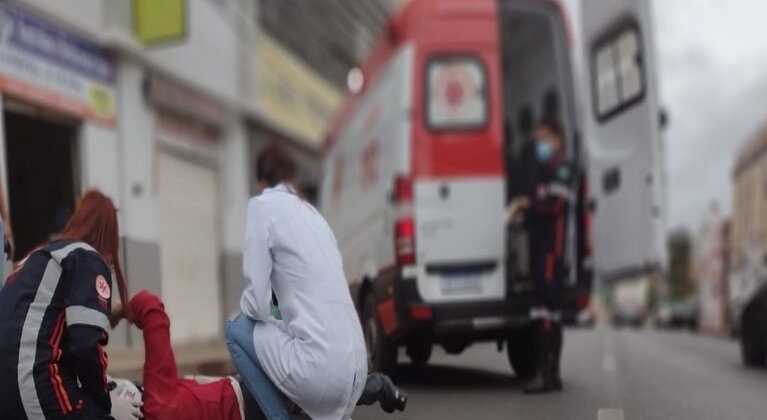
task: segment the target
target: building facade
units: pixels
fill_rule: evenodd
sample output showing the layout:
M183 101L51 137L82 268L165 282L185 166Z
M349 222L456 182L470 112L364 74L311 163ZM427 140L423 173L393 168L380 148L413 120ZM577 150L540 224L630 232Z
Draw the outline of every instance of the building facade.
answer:
M137 34L138 1L79 0L22 0L0 4L0 167L19 258L62 229L83 191L96 187L111 197L118 206L125 270L132 292L146 288L162 296L172 320L173 342L202 342L220 339L225 318L237 310L242 286L242 247L247 201L255 191L253 157L269 140L284 143L299 161L301 187L310 196L319 176L319 147L328 122L343 97L339 83L328 80L323 64L298 51L302 38L262 26L262 2L254 0L199 0L142 2L147 7L182 7L183 32L179 38L156 44L145 44ZM111 346L136 346L140 337L125 326L111 335ZM317 32L307 31L303 43L318 37ZM344 6L360 9L355 2Z
M739 149L735 160L732 178L732 213L730 231L730 266L728 284L729 309L727 315L731 326L737 326L736 321L745 303L764 280L767 267L767 122Z
M734 166L732 181L732 248L731 260L734 268L762 263L767 248L767 123L755 133L751 139L742 146L738 152Z
M698 315L698 324L700 328L712 332L723 332L727 325L728 313L728 262L729 258L728 253L728 221L720 213L718 204L713 202L707 215L701 224L695 236L694 249L694 269L699 308Z
M340 88L345 87L349 70L363 61L393 11L404 4L404 0L314 0L300 3L302 7L297 7L295 2L279 0L258 0L257 19L262 30L274 38L320 75Z

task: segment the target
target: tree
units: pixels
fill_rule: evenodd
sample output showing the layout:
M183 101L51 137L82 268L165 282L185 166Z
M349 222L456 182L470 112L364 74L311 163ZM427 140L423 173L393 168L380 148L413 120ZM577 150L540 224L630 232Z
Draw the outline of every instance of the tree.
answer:
M691 237L688 231L684 229L678 229L670 234L668 241L669 269L668 278L668 289L670 298L676 300L681 300L690 296L695 290L695 285L691 275L691 262L692 244Z

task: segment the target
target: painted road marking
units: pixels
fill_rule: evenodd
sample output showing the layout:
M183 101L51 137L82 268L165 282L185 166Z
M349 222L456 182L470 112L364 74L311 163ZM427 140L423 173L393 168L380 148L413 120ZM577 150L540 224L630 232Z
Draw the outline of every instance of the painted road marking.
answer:
M607 372L614 372L616 369L617 365L616 360L614 355L609 353L605 353L603 357L602 366L603 370Z
M607 350L611 350L614 346L613 336L610 334L608 334L604 336L604 348Z
M600 408L597 413L597 420L625 420L623 410L616 408Z

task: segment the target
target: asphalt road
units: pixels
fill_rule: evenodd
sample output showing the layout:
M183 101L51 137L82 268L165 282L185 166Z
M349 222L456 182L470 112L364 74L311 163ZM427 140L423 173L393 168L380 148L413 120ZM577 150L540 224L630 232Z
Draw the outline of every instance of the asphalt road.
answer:
M665 332L650 330L615 330L598 327L592 330L567 330L563 364L564 393L540 396L527 396L522 393L522 383L513 376L504 353L497 353L495 346L489 344L475 345L459 356L451 356L436 350L429 365L420 369L402 363L394 376L396 382L410 394L410 400L406 412L388 415L375 406L359 409L354 416L355 420L441 419L493 420L497 419L538 420L767 420L767 371L747 369L740 364L739 349L734 341L682 332Z

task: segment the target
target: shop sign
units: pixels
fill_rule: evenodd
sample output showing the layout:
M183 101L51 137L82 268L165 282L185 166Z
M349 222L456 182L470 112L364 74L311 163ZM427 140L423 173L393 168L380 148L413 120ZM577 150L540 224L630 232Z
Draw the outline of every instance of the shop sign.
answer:
M49 107L67 114L112 126L116 121L116 90L115 85L116 71L114 58L99 46L41 19L18 7L3 2L0 6L0 90L4 93L41 106Z
M224 124L224 108L216 102L206 98L206 97L155 75L149 75L146 80L146 93L150 101L155 105L161 108L169 110L185 117L191 118L215 126L219 126Z

